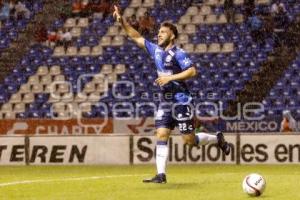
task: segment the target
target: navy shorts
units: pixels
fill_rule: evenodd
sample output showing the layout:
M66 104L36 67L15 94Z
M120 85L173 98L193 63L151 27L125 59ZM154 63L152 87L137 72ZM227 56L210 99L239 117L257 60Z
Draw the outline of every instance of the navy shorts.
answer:
M178 127L181 134L189 134L194 132L194 124L193 111L191 105L173 104L167 105L163 105L161 104L156 114L155 119L155 127L158 128L167 128L173 130L176 126Z

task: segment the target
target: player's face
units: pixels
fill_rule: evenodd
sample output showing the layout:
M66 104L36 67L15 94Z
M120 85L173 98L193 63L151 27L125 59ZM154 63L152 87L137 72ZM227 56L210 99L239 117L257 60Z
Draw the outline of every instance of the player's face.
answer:
M158 44L160 47L164 47L168 46L172 39L173 34L171 30L167 27L161 26L163 27L160 27L158 34Z

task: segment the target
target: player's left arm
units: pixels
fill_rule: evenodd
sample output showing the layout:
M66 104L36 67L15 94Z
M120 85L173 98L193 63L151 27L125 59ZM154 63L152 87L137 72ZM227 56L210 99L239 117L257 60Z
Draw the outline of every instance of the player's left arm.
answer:
M184 71L180 72L181 73L166 76L162 76L158 77L155 81L158 85L162 86L170 82L171 81L180 81L189 79L195 77L197 75L197 71L195 67L193 66L191 67L190 67Z
M155 82L159 85L162 86L170 82L171 81L180 81L187 80L196 76L197 75L197 71L195 66L183 50L179 50L181 51L176 52L175 57L179 65L183 71L177 74L170 75L166 76L161 76L157 78Z

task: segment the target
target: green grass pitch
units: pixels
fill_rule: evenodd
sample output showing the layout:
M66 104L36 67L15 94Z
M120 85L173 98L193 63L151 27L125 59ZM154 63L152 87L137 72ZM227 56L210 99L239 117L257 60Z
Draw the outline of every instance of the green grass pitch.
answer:
M144 166L46 166L12 167L10 166L0 167L0 199L3 200L109 200L217 200L242 200L246 199L283 200L300 200L300 165L259 165L251 166L223 165L170 165L168 168L168 183L163 185L155 184L145 184L141 182L143 178L151 177L155 172L155 165L148 165ZM250 197L243 193L241 185L243 179L248 173L256 172L262 174L265 178L267 183L266 190L262 196L258 197Z

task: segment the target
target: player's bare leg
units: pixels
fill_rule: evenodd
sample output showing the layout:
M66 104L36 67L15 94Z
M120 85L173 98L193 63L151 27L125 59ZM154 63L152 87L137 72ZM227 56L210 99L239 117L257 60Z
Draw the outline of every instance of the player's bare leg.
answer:
M150 179L146 179L142 181L145 183L165 183L167 182L166 177L166 168L168 157L169 150L168 145L168 141L171 131L170 129L166 128L158 128L156 131L157 142L156 149L156 161L157 171L157 175Z

